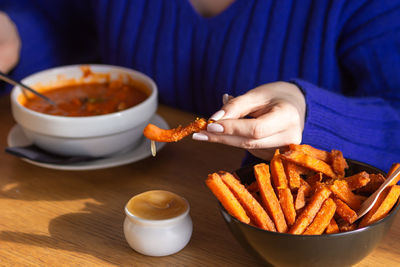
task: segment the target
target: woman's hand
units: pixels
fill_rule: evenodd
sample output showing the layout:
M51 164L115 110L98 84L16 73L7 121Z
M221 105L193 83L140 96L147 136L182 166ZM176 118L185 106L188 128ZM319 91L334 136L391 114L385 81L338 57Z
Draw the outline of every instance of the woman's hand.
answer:
M275 82L260 86L238 97L228 99L225 95L225 103L221 110L217 112L210 118L217 122L208 125L207 130L193 135L193 139L197 140L221 143L246 149L251 153L256 156L267 160L271 158L276 148L285 146L292 143L300 144L302 137L302 133L304 125L306 107L304 96L300 90L296 85L285 82Z
M21 44L19 36L15 25L10 19L4 12L0 12L0 71L7 73L13 68L14 68L17 63L19 59L20 48Z

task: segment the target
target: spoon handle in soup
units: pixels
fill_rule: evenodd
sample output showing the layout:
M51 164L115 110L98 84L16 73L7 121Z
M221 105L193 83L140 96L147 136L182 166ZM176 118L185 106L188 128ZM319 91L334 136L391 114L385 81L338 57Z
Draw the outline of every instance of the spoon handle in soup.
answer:
M5 74L1 72L0 73L0 79L12 85L16 86L20 86L20 87L29 91L41 98L48 102L49 103L54 106L56 105L53 101L44 95L38 92L30 87L12 79Z

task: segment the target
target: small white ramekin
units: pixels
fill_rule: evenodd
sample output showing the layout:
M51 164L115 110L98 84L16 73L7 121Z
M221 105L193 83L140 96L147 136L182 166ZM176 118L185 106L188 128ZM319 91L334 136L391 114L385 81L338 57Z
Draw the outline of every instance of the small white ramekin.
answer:
M186 210L181 214L173 218L160 220L152 220L140 218L131 213L125 205L125 209L126 217L124 221L124 235L129 245L136 251L142 254L150 256L167 256L178 252L186 246L190 240L193 228L192 221L189 212L190 208L187 200L183 198L187 206Z

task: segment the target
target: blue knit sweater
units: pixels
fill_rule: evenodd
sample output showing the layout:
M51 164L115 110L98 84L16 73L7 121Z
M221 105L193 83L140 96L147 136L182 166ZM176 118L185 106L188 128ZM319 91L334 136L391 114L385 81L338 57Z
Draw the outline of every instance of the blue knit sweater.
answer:
M21 61L11 74L18 79L36 71L58 65L77 63L101 62L134 68L151 76L159 86L160 102L204 116L208 116L221 108L221 94L239 95L259 85L279 80L293 81L302 89L306 97L307 111L303 142L328 151L333 148L343 151L346 157L369 163L387 171L391 164L400 160L400 1L394 0L238 0L220 14L212 18L203 18L195 11L187 0L26 0L0 0L0 9L5 10L16 24L22 39Z

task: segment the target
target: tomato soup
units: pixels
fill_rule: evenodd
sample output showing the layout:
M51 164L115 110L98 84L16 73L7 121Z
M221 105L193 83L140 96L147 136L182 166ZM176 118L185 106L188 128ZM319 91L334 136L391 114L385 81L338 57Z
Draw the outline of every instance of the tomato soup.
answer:
M124 82L118 80L110 82L100 83L76 84L64 86L40 92L56 103L55 107L44 100L36 96L31 97L23 103L24 106L35 111L51 115L68 116L91 116L108 114L124 110L134 106L144 101L149 95L144 85L138 84L132 85L123 83Z

